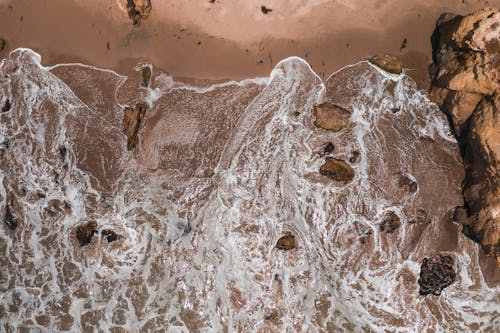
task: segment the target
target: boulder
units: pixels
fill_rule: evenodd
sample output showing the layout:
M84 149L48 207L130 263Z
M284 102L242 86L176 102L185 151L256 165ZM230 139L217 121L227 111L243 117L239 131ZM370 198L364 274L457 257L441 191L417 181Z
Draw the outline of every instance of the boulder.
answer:
M454 282L456 278L456 274L454 270L454 260L451 256L445 255L435 255L433 256L424 258L421 264L420 276L418 283L420 287L419 294L423 296L430 294L438 296L441 294L442 290Z
M402 65L399 59L391 55L377 55L369 59L369 62L387 72L394 74L401 74L402 72Z
M287 234L279 239L277 242L275 247L278 249L283 250L290 250L295 249L296 245L295 237L293 235L289 234Z
M354 171L350 165L344 161L333 158L327 158L324 164L320 168L320 174L328 177L336 181L345 182L350 182L354 177Z
M322 128L327 130L338 131L346 127L349 121L351 114L348 110L334 104L328 103L324 103L314 107L313 111L316 119L315 121L315 125Z

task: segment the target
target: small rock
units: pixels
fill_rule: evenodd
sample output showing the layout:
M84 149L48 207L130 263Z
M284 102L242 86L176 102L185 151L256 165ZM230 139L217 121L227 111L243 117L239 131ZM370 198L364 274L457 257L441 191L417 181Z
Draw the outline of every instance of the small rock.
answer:
M290 250L295 249L296 245L295 238L293 235L289 234L282 237L278 240L276 244L276 248L282 250Z
M11 103L9 99L7 99L4 104L2 108L2 112L4 113L10 111L11 107Z
M401 51L407 47L407 38L404 38L404 39L400 47L400 51Z
M101 235L110 243L115 241L119 239L120 238L118 234L117 234L113 231L109 229L104 229L106 230L102 230Z
M92 239L93 235L97 233L97 223L93 221L82 225L77 228L76 233L76 237L80 245L81 246L89 245Z
M62 146L58 148L58 152L60 157L61 157L62 160L65 160L65 157L67 152L67 148L64 146Z
M334 151L335 149L335 147L333 143L329 142L324 146L323 151L318 154L322 157L328 155Z
M351 153L351 157L349 158L349 162L353 164L359 162L360 158L360 152L358 151L354 151Z
M454 282L456 278L456 274L453 267L454 265L454 261L452 257L447 255L437 255L424 258L421 265L420 277L418 283L420 287L419 294L424 296L430 294L438 296L441 294L442 290Z
M344 161L332 158L328 158L319 170L320 174L328 177L334 180L344 182L350 182L354 177L354 171L349 164Z
M316 126L327 130L339 131L345 127L346 127L349 121L351 114L349 111L338 106L330 103L324 103L314 107L313 111L316 118L315 123Z
M18 224L17 220L16 220L12 214L9 203L5 207L4 223L5 223L10 230L13 230L17 228Z
M397 185L402 188L405 188L408 192L413 193L414 193L418 190L418 186L416 182L408 177L402 174L399 174L398 177L397 181Z
M369 62L382 69L390 73L397 74L401 74L402 70L402 66L400 61L396 57L389 55L384 55L380 56L378 55L369 59Z
M0 52L4 50L6 43L6 41L4 39L0 38Z
M382 232L389 233L393 233L400 225L400 220L396 213L392 211L391 211L386 214L379 227L379 230Z
M265 7L267 6L262 5L261 8L261 10L263 14L267 14L267 13L272 11L272 9Z

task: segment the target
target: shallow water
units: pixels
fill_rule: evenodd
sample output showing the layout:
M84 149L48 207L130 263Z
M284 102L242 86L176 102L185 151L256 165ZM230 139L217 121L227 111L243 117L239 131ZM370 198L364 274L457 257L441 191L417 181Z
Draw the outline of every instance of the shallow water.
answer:
M407 75L390 75L364 61L341 69L323 83L304 60L291 57L280 62L267 78L212 84L179 81L145 63L125 74L78 64L63 64L48 68L40 65L40 56L28 49L18 49L0 64L1 102L12 101L12 110L0 114L0 196L2 217L8 205L19 226L12 231L2 223L0 235L0 327L7 332L97 331L102 332L433 332L499 331L500 325L500 287L487 286L479 265L479 248L450 220L450 211L463 204L460 187L464 176L460 155L445 118ZM458 279L439 296L419 296L418 276L422 259L438 252L454 257ZM316 128L312 107L325 101L333 102L353 111L348 127L336 133ZM127 152L127 140L122 131L123 107L145 101L149 105L136 149ZM331 156L349 161L356 175L348 184L333 181L317 172L326 158L320 153L329 141L336 147ZM77 226L95 220L98 232L87 246L80 246L75 235ZM380 224L388 211L397 214L402 224L392 233L381 232ZM275 248L276 241L287 232L296 235L297 249L283 252ZM140 68L146 65L153 69L151 86L142 88ZM400 184L401 175L418 184L415 192ZM108 242L102 230L113 230L119 237L118 241ZM431 223L412 223L423 213Z

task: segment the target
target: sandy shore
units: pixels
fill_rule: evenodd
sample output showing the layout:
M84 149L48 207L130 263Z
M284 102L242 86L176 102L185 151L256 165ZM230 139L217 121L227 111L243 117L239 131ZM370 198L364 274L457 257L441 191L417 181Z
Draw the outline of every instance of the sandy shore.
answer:
M44 1L0 0L0 37L7 41L6 47L0 54L4 58L15 47L29 47L42 54L44 64L49 65L62 62L81 62L119 70L128 69L139 60L148 60L164 70L176 76L216 79L239 78L267 75L279 60L294 55L307 59L319 75L324 77L340 68L379 53L391 53L401 58L404 65L422 85L425 81L427 67L431 60L431 47L429 39L438 16L445 11L463 14L482 7L500 5L500 1L451 0L435 1L383 0L377 1L355 0L270 0L264 1L232 0L201 1L183 0L173 2L153 0L151 16L139 26L134 26L115 0L48 0ZM264 14L261 8L262 4L273 11Z

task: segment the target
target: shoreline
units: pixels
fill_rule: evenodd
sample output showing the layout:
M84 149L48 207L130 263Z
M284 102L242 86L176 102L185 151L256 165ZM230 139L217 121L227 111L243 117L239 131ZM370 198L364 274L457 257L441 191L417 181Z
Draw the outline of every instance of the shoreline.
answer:
M274 1L273 11L265 14L259 12L259 6L239 1L232 3L191 3L185 0L175 4L154 3L150 17L135 27L115 0L79 2L75 1L53 0L46 2L0 1L0 29L7 44L0 57L5 58L10 51L19 47L29 48L42 55L44 66L77 62L111 70L125 74L139 62L148 61L158 69L175 77L214 80L239 80L251 77L267 76L279 61L291 56L298 56L306 60L317 74L323 79L343 67L369 58L377 54L392 54L400 59L408 74L416 80L420 88L428 87L427 67L431 62L431 48L430 37L440 13L450 10L463 14L484 6L489 1L468 1L460 5L453 1L432 7L432 1L423 1L416 6L408 1L387 0L361 9L362 1L349 2L343 1L327 2L320 0L302 6L303 1L293 1L294 6L284 9L285 1ZM390 15L392 6L397 6L402 16ZM383 17L386 22L374 21L373 17Z

